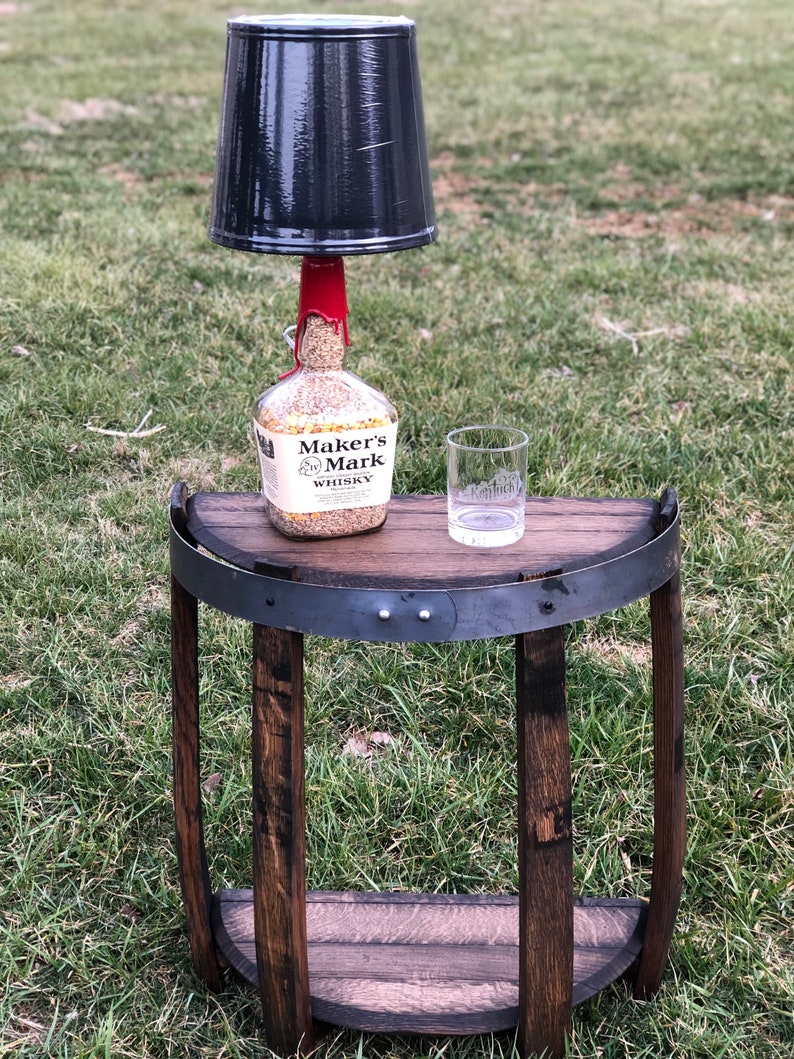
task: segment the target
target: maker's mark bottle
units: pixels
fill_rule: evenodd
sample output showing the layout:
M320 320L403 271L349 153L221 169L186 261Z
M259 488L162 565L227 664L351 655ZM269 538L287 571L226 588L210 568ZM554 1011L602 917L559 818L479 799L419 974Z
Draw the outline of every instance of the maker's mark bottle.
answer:
M254 427L264 494L271 523L283 534L298 539L340 537L371 531L385 523L391 491L397 431L397 412L387 397L344 368L347 311L342 258L304 258L295 352L297 367L257 399L254 412Z

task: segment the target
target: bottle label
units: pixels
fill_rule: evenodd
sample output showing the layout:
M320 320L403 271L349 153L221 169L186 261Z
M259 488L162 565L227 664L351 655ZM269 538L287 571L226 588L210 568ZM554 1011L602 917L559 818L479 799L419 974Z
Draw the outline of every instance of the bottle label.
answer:
M396 444L397 424L354 430L293 434L269 431L253 420L264 495L278 508L288 513L308 513L374 506L388 503L391 493Z

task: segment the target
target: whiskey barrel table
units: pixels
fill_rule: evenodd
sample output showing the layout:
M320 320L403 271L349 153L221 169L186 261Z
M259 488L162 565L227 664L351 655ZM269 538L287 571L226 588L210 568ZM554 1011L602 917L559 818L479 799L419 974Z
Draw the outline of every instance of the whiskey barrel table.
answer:
M316 1022L393 1033L465 1034L517 1028L521 1053L563 1056L573 1006L630 972L636 997L650 997L660 986L679 902L685 846L683 680L678 503L671 490L658 502L648 499L533 498L527 501L525 537L499 549L472 549L450 540L445 497L394 496L385 527L370 535L313 542L292 542L270 527L260 494L199 493L192 496L181 482L172 494L171 525L174 800L179 871L193 962L210 989L221 988L221 968L230 964L261 990L268 1046L284 1056L313 1051ZM519 893L515 896L308 892L305 888L303 637L306 633L363 641L438 642L515 635L516 653ZM565 693L564 624L613 610L647 595L650 600L653 687L654 847L649 900L573 897L570 748ZM199 737L198 601L253 624L252 754L253 818L253 890L211 890L202 823Z

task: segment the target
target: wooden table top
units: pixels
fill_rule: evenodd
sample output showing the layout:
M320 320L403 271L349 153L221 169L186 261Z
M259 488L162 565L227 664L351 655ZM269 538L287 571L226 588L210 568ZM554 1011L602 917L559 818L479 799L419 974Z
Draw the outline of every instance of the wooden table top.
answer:
M528 498L526 508L526 529L521 541L499 548L474 548L451 540L447 528L446 497L429 495L393 496L385 525L373 533L329 540L297 541L284 537L270 525L261 493L197 493L187 499L185 531L200 545L219 558L245 570L261 572L268 567L297 568L297 581L319 585L356 588L454 589L514 583L520 579L553 572L572 572L631 552L658 536L659 503L649 499L580 498Z

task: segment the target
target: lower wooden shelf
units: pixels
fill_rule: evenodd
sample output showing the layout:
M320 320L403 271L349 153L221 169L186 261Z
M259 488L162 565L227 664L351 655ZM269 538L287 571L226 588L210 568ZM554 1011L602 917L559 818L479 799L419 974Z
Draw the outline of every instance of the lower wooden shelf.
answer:
M316 1020L363 1031L434 1034L463 1034L504 1031L516 1026L518 1018L518 899L510 896L334 892L309 892L306 896L309 975L312 1013ZM627 972L639 955L643 941L647 902L638 899L576 898L574 905L574 1004L581 1003ZM257 983L252 890L225 889L213 895L212 929L219 949L234 968L253 984Z

